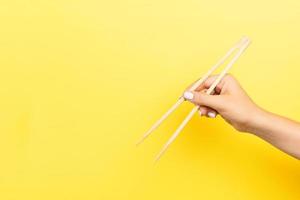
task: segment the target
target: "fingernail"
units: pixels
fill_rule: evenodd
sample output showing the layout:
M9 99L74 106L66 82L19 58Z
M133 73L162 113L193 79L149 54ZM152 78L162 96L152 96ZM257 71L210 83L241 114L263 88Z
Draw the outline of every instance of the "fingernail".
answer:
M211 111L210 112L209 110L208 115L210 118L215 118L216 117L216 113Z
M184 93L184 98L188 100L192 100L194 98L194 94L191 92L188 91Z

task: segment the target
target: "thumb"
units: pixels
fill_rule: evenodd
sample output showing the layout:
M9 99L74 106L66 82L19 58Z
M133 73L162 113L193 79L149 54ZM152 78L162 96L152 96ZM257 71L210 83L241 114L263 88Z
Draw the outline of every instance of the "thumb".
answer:
M222 96L218 95L209 95L205 93L201 92L196 92L188 91L183 95L185 99L195 104L202 106L206 106L212 108L216 110L222 109L222 106L224 103Z

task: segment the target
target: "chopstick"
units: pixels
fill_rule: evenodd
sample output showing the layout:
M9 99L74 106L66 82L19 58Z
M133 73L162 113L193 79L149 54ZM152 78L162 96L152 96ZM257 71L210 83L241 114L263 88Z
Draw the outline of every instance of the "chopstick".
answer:
M189 91L193 91L194 90L202 84L212 73L214 71L227 60L228 57L237 49L241 47L244 43L248 41L248 39L247 37L243 37L231 48L230 48L228 52L213 66L205 73L203 77L194 83L189 90ZM141 144L155 129L159 127L162 122L173 112L186 100L184 99L182 95L178 100L158 121L157 120L154 124L142 137L136 144L137 145Z
M174 133L169 139L163 147L156 157L155 162L157 162L165 152L168 148L174 141L186 125L197 111L199 108L199 106L195 106L191 111L179 126ZM214 91L215 88L223 78L233 65L238 59L250 44L250 40L248 39L233 58L227 65L223 71L219 75L207 91L207 92L205 93L210 94Z

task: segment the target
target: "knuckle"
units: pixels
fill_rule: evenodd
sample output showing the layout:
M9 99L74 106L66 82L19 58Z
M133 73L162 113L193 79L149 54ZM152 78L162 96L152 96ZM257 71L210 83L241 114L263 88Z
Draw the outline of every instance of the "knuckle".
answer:
M197 94L196 92L194 101L199 104L202 100L201 96L198 92Z

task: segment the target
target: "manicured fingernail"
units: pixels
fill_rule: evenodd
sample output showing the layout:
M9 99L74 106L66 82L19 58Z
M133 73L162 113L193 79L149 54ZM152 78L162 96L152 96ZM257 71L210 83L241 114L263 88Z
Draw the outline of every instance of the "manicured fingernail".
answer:
M184 98L188 100L192 100L194 98L194 94L191 92L188 91L184 93Z
M215 118L216 117L216 113L211 111L210 111L207 113L210 118Z

